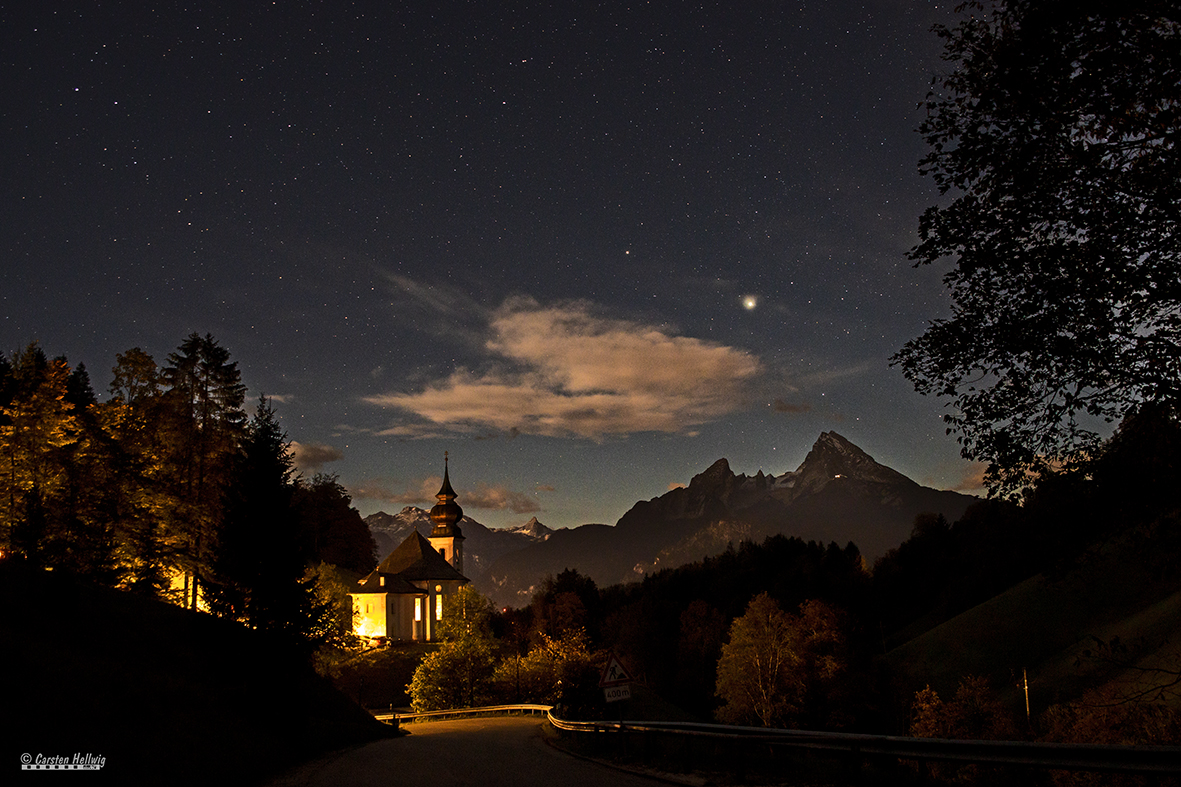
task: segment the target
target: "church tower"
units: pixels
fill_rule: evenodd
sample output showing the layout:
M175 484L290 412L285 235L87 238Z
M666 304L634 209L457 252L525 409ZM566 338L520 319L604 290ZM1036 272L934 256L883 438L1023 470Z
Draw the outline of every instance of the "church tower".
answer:
M463 515L461 507L454 502L457 496L451 486L449 479L448 456L445 451L445 471L442 486L436 497L438 502L430 511L433 528L429 537L430 544L459 572L463 573L463 549L462 544L464 537L458 524Z

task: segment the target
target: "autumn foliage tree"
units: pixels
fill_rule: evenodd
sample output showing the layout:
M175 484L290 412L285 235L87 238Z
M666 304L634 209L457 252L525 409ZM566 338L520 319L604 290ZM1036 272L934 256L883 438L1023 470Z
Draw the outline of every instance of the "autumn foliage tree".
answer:
M1029 0L963 3L967 14L955 27L938 27L949 71L934 79L920 130L930 149L920 167L949 199L923 213L911 258L919 265L951 262L944 279L952 299L951 317L934 321L923 335L906 344L893 359L919 392L946 398L951 406L944 418L968 458L988 462L987 483L1002 494L1024 487L1029 476L1063 461L1084 459L1099 440L1101 423L1118 420L1140 403L1160 403L1175 412L1181 403L1181 177L1181 12L1175 2L1140 0L1114 4Z
M583 630L571 629L556 637L541 633L523 658L512 652L501 660L496 669L496 680L506 700L564 705L563 711L577 715L599 698L598 680L600 667L591 649L589 639Z
M465 585L445 603L440 629L442 643L437 651L427 655L416 670L408 688L414 711L478 706L486 703L493 697L493 677L496 663L495 644L490 625L492 611L490 602L471 587Z
M929 686L916 693L912 704L910 734L916 737L969 740L1014 740L1018 736L1012 717L986 679L976 676L967 676L960 683L953 697L946 701ZM922 767L939 781L967 784L979 783L985 775L982 766L929 762Z
M717 695L724 703L716 713L722 722L778 727L793 726L807 716L816 717L815 713L808 713L809 695L816 696L848 667L844 652L845 637L839 612L825 602L814 600L804 602L798 614L787 614L767 593L761 593L751 601L745 613L734 621L717 667Z
M25 555L35 563L52 562L56 559L70 560L68 553L80 545L71 543L61 513L67 498L70 458L82 437L76 409L66 396L70 370L64 359L49 360L36 344L31 344L0 369L4 401L0 401L0 441L4 494L0 501L8 549Z

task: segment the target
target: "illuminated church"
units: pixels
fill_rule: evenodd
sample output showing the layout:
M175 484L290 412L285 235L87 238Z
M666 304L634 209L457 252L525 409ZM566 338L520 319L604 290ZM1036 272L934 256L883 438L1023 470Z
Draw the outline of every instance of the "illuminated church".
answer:
M451 486L445 456L445 471L442 486L436 497L439 502L429 511L433 526L429 539L414 531L367 576L360 581L358 589L351 593L354 613L354 633L365 638L410 641L433 641L438 639L438 626L447 610L447 600L469 581L463 574L463 536L458 523L464 514L455 500L457 496Z

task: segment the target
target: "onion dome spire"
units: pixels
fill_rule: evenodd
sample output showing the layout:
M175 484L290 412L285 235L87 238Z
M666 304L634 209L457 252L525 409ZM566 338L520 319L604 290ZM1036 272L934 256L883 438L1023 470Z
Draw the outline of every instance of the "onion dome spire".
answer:
M442 487L436 496L438 503L430 510L430 517L433 523L431 538L452 537L463 538L461 531L458 524L463 515L462 508L454 502L457 496L452 487L449 480L448 453L445 451L445 469Z

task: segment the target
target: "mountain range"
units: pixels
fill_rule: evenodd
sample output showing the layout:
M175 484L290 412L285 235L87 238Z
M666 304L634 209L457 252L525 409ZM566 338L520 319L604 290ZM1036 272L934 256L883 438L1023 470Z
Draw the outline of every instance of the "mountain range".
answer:
M571 567L603 586L642 579L645 574L699 560L746 540L760 541L778 534L843 546L853 541L869 563L909 537L917 514L927 512L940 513L953 523L976 497L925 487L875 460L836 432L823 432L797 470L777 476L733 474L726 459L720 459L692 479L687 487L676 488L650 500L638 502L613 525L595 524L551 530L534 519L519 528L492 530L465 516L460 525L466 538L464 571L476 587L500 606L527 605L539 580ZM396 515L379 512L366 518L382 556L392 550L413 528L426 535L432 527L427 511L409 506Z
M493 561L505 554L547 540L554 531L539 522L535 517L525 524L513 528L491 529L465 515L459 524L464 537L464 574L481 586L485 584L481 580L487 573ZM408 505L397 514L378 512L364 518L377 545L378 560L390 553L414 530L427 537L434 526L427 510Z

